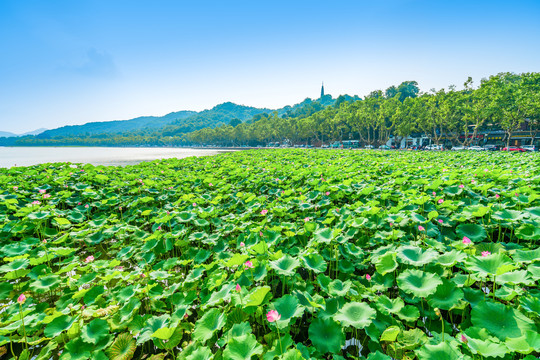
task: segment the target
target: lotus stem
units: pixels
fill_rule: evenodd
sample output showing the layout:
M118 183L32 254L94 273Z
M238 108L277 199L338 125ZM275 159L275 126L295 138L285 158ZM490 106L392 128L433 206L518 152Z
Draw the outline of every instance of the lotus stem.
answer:
M22 306L19 302L19 308L22 325L23 335L24 337L26 350L28 351L28 345L26 333L25 329L24 318L23 313Z

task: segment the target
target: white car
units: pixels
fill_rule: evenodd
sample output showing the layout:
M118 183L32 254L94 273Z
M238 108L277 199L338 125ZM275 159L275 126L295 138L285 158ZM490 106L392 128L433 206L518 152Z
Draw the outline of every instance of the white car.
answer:
M427 150L442 150L442 148L443 150L442 145L431 144L433 145L429 145L424 148Z
M523 146L522 147L522 148L529 152L533 152L537 150L535 145L525 145Z
M480 151L486 151L486 149L482 147L478 146L471 146L467 148L467 150Z
M454 146L450 149L453 151L458 151L465 150L466 148L462 146Z

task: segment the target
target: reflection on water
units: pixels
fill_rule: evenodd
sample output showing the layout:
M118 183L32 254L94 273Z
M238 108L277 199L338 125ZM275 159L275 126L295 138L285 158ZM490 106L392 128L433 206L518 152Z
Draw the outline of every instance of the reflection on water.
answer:
M229 150L205 149L177 148L120 148L98 147L0 147L0 167L25 166L51 162L60 162L89 163L95 165L131 165L146 161L169 158L184 158L194 156L206 156L231 151Z

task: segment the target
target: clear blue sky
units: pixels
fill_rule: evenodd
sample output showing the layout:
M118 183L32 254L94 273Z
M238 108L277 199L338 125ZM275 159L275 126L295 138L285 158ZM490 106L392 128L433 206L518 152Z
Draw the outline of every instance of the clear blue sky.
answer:
M131 118L143 115L160 115L184 109L202 110L226 101L260 107L276 108L319 96L321 81L325 83L326 92L335 96L346 93L363 96L375 89L383 89L406 80L417 80L423 91L455 84L460 87L469 75L478 84L481 78L504 71L521 72L540 71L540 1L457 0L445 1L430 0L272 1L64 0L0 0L0 130L20 133L41 127L52 128L68 124Z

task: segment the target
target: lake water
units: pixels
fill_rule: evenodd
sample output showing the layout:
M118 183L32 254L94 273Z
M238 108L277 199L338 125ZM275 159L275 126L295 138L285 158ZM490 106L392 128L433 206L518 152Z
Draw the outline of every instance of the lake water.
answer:
M89 163L95 165L131 165L146 161L169 158L184 158L194 156L207 156L231 151L229 150L205 149L177 148L136 148L80 147L0 147L0 167L25 166L51 162L60 162Z

